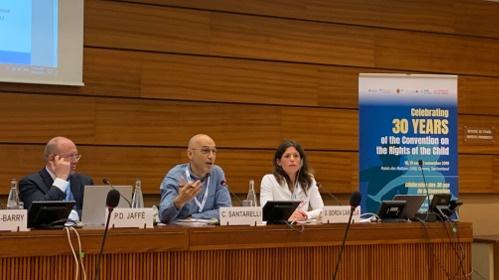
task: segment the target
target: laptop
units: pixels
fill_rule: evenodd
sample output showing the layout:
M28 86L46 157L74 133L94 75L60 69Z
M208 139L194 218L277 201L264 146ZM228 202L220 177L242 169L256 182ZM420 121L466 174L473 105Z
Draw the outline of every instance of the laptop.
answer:
M430 210L437 212L438 208L441 207L448 207L450 203L451 198L451 194L449 193L436 193L438 194L434 194L430 205Z
M262 210L263 214L263 221L265 221L269 224L283 224L287 222L289 218L297 208L301 202L299 201L267 201Z
M28 228L56 228L63 227L75 203L74 199L70 201L33 201L28 211Z
M451 200L451 194L449 193L436 193L438 194L434 194L430 204L430 210L437 214L441 220L447 220L454 213L449 208Z
M384 222L404 222L408 221L406 219L402 217L402 214L406 205L406 201L404 200L383 200L378 211L378 215L380 219Z
M131 208L130 204L132 195L132 185L117 185L112 187L108 185L86 185L84 191L84 195L81 222L86 226L100 226L105 225L106 219L106 200L108 192L113 188L120 192L120 200L117 208Z
M406 204L401 214L401 218L409 219L413 219L423 203L426 197L425 195L414 195L398 194L394 196L393 200L400 201L406 201Z

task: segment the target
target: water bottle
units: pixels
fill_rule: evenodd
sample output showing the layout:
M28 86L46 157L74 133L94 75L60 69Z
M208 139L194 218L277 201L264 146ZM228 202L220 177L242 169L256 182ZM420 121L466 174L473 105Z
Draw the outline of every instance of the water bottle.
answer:
M142 195L141 184L141 180L139 179L137 179L135 185L135 187L132 199L132 203L131 207L134 208L144 208L143 193Z
M20 206L19 200L19 196L17 187L18 183L17 183L16 179L12 179L10 183L11 185L8 197L7 206L8 209L19 209L19 204Z
M252 178L249 182L249 188L246 200L244 201L243 202L244 205L242 206L252 206L256 207L257 206L257 202L256 195L254 188L254 181Z

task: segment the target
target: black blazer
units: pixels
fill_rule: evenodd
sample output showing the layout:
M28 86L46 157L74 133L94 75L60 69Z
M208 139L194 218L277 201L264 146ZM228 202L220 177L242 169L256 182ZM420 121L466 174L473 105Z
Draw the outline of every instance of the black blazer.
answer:
M65 200L66 194L56 187L52 186L53 180L45 168L36 173L24 177L19 183L20 197L23 202L26 209L29 209L33 201L61 200ZM78 173L74 173L69 176L69 178L73 195L76 202L76 209L81 219L81 214L83 201L84 185L93 185L93 182L92 178Z

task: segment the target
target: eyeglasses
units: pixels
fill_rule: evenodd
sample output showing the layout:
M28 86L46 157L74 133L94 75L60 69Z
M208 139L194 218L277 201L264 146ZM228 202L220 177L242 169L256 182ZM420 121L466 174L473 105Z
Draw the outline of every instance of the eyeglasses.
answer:
M61 154L63 155L58 155L62 158L70 159L72 161L77 162L81 159L82 155L80 154Z
M217 149L216 148L212 148L204 147L202 148L191 148L191 150L199 150L203 155L207 155L211 153L213 153L215 156L217 152Z

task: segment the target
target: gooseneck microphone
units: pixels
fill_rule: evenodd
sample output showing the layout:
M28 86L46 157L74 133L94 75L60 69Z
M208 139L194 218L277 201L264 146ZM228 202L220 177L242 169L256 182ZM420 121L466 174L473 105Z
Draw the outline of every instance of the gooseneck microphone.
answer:
M132 208L132 205L129 199L128 199L117 190L113 185L109 179L110 178L104 177L102 180L103 183L111 188L111 189L116 191L117 193L118 191L119 196L125 200L130 208Z
M219 183L228 190L231 196L231 197L235 197L238 201L241 206L243 205L242 200L230 189L225 180L223 180Z
M101 257L103 253L104 246L108 231L111 214L114 209L119 203L120 197L120 193L116 189L112 189L108 192L106 200L106 205L108 209L108 214L103 237L101 244L100 251L98 255L95 275L95 279L98 280L100 275L101 259Z
M321 183L318 181L316 181L316 184L318 188L320 193L325 193L339 205L342 205L341 201L334 195L330 192L323 188L322 187Z
M242 201L233 193L227 185L225 181L226 180L222 180L221 182L220 180L220 185L221 185L227 189L232 196L236 197L236 200L237 198L242 206ZM210 177L210 173L208 173L205 175L200 179L201 183L203 183ZM207 187L209 187L208 185Z
M336 280L337 275L339 268L347 237L353 214L356 208L360 205L361 199L361 194L358 192L353 192L350 198L350 205L351 209L346 229L344 235L342 243L340 247L340 250L338 258L336 263L335 270L333 276L333 280Z
M424 183L424 185L426 192L428 206L427 207L426 216L425 221L429 220L428 219L429 214L430 210L431 203L430 199L429 190L425 179L425 175L423 169L423 160L419 159L421 160L418 160L418 164L420 168Z

